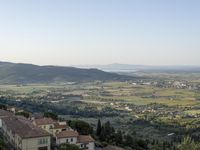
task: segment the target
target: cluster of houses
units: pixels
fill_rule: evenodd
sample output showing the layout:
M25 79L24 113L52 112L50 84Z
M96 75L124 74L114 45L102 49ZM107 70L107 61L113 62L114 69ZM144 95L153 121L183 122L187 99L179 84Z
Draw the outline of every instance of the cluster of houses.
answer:
M74 144L80 147L81 148L88 150L94 150L95 148L95 140L89 135L81 135L76 131L69 127L67 123L54 120L50 118L34 118L28 119L20 116L16 116L12 113L8 111L2 110L0 108L0 129L3 134L12 146L17 150L48 150L52 149L52 145L55 148L62 144L68 143L69 144Z

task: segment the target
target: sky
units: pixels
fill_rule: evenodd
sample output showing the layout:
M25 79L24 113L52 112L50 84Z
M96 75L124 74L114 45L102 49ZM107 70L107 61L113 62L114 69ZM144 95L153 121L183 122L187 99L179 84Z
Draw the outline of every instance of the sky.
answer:
M200 65L200 0L0 0L0 61L19 62L43 65L60 65L64 66L73 65L106 64L118 63L125 64L158 65Z

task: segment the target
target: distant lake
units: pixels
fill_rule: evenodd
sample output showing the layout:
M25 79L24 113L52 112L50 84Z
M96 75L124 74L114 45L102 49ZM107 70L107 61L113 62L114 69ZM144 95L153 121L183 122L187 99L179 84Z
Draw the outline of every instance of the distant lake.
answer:
M131 72L137 72L139 70L133 69L111 69L99 68L101 70L108 72L128 72L126 73Z

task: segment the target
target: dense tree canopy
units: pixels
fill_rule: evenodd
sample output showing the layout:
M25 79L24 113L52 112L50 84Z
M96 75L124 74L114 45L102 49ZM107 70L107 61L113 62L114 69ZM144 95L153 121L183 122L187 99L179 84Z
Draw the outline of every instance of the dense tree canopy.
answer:
M44 117L51 118L55 120L59 119L58 118L58 115L52 112L45 112L44 115Z
M178 146L178 150L200 150L200 144L199 143L195 143L190 137L185 137L187 138L184 138L183 142L179 145Z
M72 120L74 121L69 121L69 125L74 129L78 131L80 134L84 135L93 134L93 128L86 122L79 120Z
M98 121L97 126L97 128L96 133L100 132L99 136L96 134L97 137L100 142L105 143L105 142L110 145L115 145L121 147L128 147L129 149L146 150L148 145L147 142L141 139L133 138L131 135L123 133L121 130L114 131L116 130L114 128L109 121L101 125L101 129L99 129L100 125L100 121Z
M0 104L0 109L2 109L7 110L7 109L6 105L2 104Z
M5 145L4 141L2 137L0 137L0 150L4 150L5 149Z
M23 116L27 118L29 118L30 114L28 112L22 111L24 112L18 112L14 115L18 115Z

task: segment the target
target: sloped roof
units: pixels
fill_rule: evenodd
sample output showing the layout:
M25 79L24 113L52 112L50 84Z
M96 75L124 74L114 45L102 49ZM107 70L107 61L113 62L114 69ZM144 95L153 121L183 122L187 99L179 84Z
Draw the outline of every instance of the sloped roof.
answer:
M78 139L78 143L84 143L95 142L95 140L89 135L79 135Z
M54 129L65 129L70 127L66 124L61 125L61 124L58 123L54 123Z
M32 122L27 119L20 117L7 117L2 119L3 121L6 125L8 130L10 130L21 137L22 138L30 138L43 137L50 136L50 134L42 129L33 125Z
M3 117L13 116L14 114L8 111L6 111L2 109L0 109L0 118Z
M34 120L37 126L38 125L43 125L54 124L56 121L51 118L39 118L41 119L36 119Z
M77 131L69 130L65 131L63 131L57 134L56 135L57 138L65 138L78 137L79 135Z

